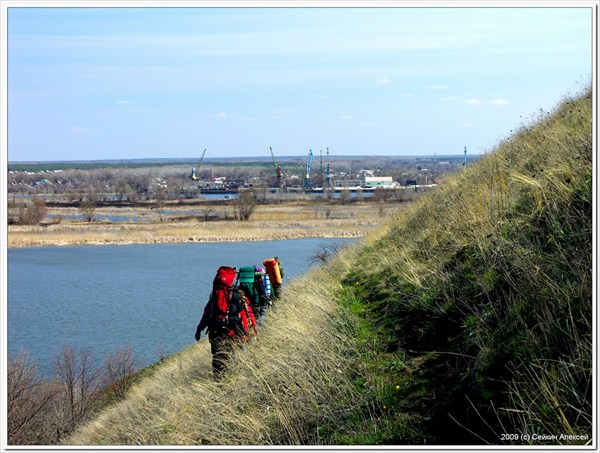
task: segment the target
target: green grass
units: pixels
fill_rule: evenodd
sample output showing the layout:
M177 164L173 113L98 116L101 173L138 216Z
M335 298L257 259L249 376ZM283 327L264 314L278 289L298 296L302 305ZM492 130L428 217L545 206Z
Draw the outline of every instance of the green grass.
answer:
M481 443L502 444L501 432L530 435L542 432L591 435L592 178L591 93L576 99L569 99L533 127L521 131L475 165L464 170L439 191L415 204L413 210L394 223L389 233L359 255L361 265L343 279L348 295L340 296L357 311L356 300L361 300L370 323L379 327L371 331L386 345L373 360L371 352L363 358L369 364L366 374L372 382L388 381L374 400L405 413L412 400L423 437L429 443L456 444ZM389 393L394 381L402 382L401 406L394 406ZM406 367L384 366L395 361ZM392 436L383 443L396 441Z

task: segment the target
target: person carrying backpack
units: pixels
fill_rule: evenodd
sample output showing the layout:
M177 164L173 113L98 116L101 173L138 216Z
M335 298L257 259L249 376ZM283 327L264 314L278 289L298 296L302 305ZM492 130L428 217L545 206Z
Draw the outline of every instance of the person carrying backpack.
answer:
M240 287L248 297L251 306L258 325L262 325L264 323L266 316L266 311L270 301L263 284L263 278L264 270L257 268L254 266L246 266L240 268L239 275Z
M281 295L281 287L283 279L284 274L282 265L280 259L276 255L276 257L267 259L262 262L269 276L270 282L272 286L273 291L273 295L272 299L275 300L280 299Z
M195 333L195 339L199 342L203 330L208 329L208 334L211 345L213 375L215 379L219 379L227 367L227 363L233 352L235 343L247 341L252 333L256 336L256 323L251 306L244 292L239 289L238 275L236 269L228 266L221 266L218 270L213 282L213 288Z
M257 272L261 273L262 279L262 284L265 295L265 296L267 303L267 308L271 305L272 295L273 292L272 287L268 273L266 272L264 268L257 268Z
M260 305L263 316L263 321L266 316L266 310L270 307L271 303L271 287L268 276L263 268L256 268L254 280L255 287L256 287L259 294Z

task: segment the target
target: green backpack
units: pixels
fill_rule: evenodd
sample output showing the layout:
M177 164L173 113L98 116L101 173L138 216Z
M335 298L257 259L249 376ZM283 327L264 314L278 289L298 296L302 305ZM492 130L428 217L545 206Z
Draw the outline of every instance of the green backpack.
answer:
M253 309L259 306L261 302L260 299L260 295L255 286L255 266L245 266L239 268L239 287L243 290L251 305Z

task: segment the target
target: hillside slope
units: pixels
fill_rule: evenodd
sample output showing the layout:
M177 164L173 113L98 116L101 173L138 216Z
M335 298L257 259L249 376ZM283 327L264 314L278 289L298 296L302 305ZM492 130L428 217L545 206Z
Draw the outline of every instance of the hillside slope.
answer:
M567 100L553 112L499 144L497 149L446 182L439 191L426 195L361 243L340 253L324 268L316 269L287 287L283 299L272 311L259 339L239 353L225 381L215 384L210 378L210 354L207 342L201 342L171 358L153 376L136 386L126 400L111 408L73 435L69 444L152 445L467 444L550 444L587 443L592 435L592 96L590 91L576 99ZM533 437L544 434L568 437L542 439Z
M412 429L419 433L414 441L445 444L482 443L498 444L585 443L591 440L592 398L592 101L591 91L577 99L566 99L553 113L547 114L534 126L520 131L493 152L446 183L440 191L424 199L391 225L389 233L360 253L358 265L344 279L347 305L361 311L368 321L363 327L378 328L379 348L365 356L370 371L368 385L381 389L377 398L386 409L381 416L388 421L412 416ZM404 434L393 430L381 435L380 442L402 443Z

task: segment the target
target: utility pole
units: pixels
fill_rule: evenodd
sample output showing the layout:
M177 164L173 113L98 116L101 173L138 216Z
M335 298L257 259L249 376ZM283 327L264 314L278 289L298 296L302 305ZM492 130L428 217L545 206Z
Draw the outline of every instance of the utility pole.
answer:
M326 181L327 187L331 187L332 179L331 171L330 167L329 158L329 148L327 148L327 155L326 174Z
M467 160L467 148L465 145L464 150L464 159L462 164L464 168L465 166L466 168Z

